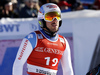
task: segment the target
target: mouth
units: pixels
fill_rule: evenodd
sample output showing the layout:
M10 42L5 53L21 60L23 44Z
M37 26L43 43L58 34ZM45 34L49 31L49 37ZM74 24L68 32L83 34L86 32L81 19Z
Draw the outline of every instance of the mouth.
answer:
M58 25L55 23L50 24L54 27L56 27Z

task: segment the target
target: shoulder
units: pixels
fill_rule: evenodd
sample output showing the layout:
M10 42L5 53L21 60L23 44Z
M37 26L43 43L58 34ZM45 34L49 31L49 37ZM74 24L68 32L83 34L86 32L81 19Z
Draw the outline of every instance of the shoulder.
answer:
M66 38L64 36L60 35L59 36L60 40L64 42L66 42Z
M32 32L25 36L26 39L30 39L35 38L38 36L36 35L41 33L40 32L39 30Z
M60 38L64 38L64 36L58 34Z
M66 37L65 37L61 35L58 36L63 39L67 42L68 42Z
M37 37L36 32L31 32L33 33L28 34L25 38L31 43L32 47L35 47L37 42Z
M66 48L66 45L67 41L65 37L61 35L59 35L60 42L62 43L65 48Z
M29 34L24 37L29 40L36 39L36 33L34 32L33 32L29 33Z

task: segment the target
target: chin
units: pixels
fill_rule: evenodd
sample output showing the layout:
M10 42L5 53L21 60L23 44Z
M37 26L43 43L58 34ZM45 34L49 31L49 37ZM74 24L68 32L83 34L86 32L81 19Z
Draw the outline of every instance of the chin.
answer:
M52 32L54 32L54 33L58 31L59 30L56 30Z

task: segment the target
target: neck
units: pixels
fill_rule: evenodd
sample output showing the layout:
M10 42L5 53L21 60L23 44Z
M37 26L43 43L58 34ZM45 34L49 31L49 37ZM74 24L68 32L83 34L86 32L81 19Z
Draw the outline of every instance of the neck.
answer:
M56 41L58 38L58 34L56 33L57 34L53 37L50 36L47 32L48 31L46 31L42 29L43 30L40 30L45 37L52 41Z
M56 32L53 32L43 29L44 32L51 37L55 37L56 36Z

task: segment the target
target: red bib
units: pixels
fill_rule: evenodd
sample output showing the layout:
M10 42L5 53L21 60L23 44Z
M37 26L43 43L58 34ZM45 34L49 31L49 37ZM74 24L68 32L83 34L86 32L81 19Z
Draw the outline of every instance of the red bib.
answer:
M35 48L34 48L27 61L27 63L33 65L45 68L55 70L59 69L58 68L58 64L61 58L66 47L66 44L63 36L59 35L58 34L58 39L56 41L52 41L46 38L40 31L36 31L37 39L37 44Z

